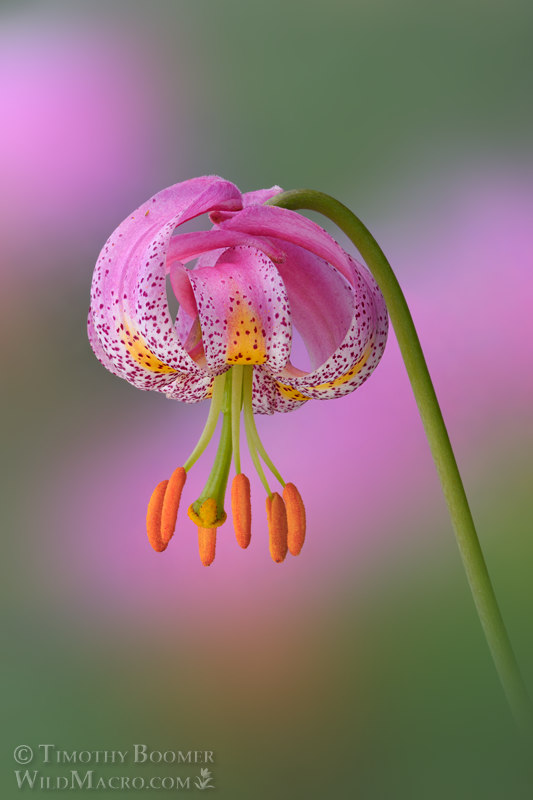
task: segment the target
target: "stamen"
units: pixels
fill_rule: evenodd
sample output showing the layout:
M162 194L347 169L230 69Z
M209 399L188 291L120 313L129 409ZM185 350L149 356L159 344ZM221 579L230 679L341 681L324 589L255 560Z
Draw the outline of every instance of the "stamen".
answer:
M294 484L288 482L283 489L283 498L286 506L288 533L288 548L291 555L295 556L299 554L304 544L306 528L306 514L304 505L301 496Z
M288 532L287 525L287 516L284 501L278 493L274 493L266 499L266 505L269 534L269 544L271 557L277 563L283 562L286 556L288 548L287 539Z
M241 548L246 549L250 543L251 537L251 507L250 484L249 480L244 474L240 473L233 478L231 493L232 512L234 527L238 544Z
M162 541L166 546L172 537L175 529L177 516L182 490L186 480L187 474L183 467L178 467L173 472L166 488L162 506L161 519L161 537Z
M161 523L162 511L165 493L169 482L168 480L164 480L157 485L152 494L148 505L146 521L148 538L151 545L155 551L160 552L164 551L167 547L168 541L164 542L161 533Z
M199 440L193 451L184 464L184 469L188 472L190 469L203 453L207 447L213 435L217 425L218 417L221 411L224 398L224 392L227 372L215 378L213 383L211 404L207 420Z
M258 475L268 495L272 494L258 455L253 436L253 430L255 426L253 419L252 398L253 367L244 367L243 392L243 398L244 420L248 446L251 457Z
M272 494L258 455L250 432L249 420L245 409L244 420L249 452L260 480L269 496Z
M232 367L233 380L231 402L232 436L232 445L235 468L237 474L241 472L240 455L240 417L242 402L243 372L243 367L239 365Z
M250 452L260 478L270 494L270 491L257 455L258 452L267 466L280 483L285 487L285 482L268 455L260 439L255 423L252 406L253 372L253 366L244 366L245 372L243 386L245 428Z
M216 545L216 528L207 528L199 527L198 530L199 552L201 561L204 566L209 566L214 561Z

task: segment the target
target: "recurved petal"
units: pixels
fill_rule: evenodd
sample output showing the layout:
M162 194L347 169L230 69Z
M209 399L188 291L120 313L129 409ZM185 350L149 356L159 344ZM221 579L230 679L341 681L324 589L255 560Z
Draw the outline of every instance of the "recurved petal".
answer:
M299 407L305 403L309 398L291 387L284 384L282 390L279 380L273 377L264 370L265 369L254 369L252 389L252 408L254 413L263 414L286 413Z
M243 195L243 205L245 208L252 205L262 205L271 198L283 192L282 188L276 185L275 185L267 189L263 189L245 193Z
M292 243L276 240L272 243L284 251L284 258L275 264L287 290L293 325L301 335L309 355L312 369L316 369L330 357L343 341L351 324L355 306L355 293L352 285L331 265L311 252Z
M223 230L218 228L214 228L210 230L173 235L169 243L167 258L167 269L172 273L172 266L176 260L183 264L206 253L223 250L232 247L241 246L251 246L265 253L271 260L276 261L283 258L283 251L274 245L272 241L261 237L257 237L238 231Z
M175 332L167 304L165 283L167 250L170 238L176 226L200 214L215 209L237 210L242 204L241 195L234 185L213 175L177 184L157 194L133 213L115 230L102 250L94 272L91 299L89 334L92 342L99 341L97 356L104 355L113 372L140 387L166 392L171 385L185 375L202 380L206 375L189 355Z
M296 212L275 206L262 206L252 205L235 214L227 215L217 212L211 213L211 219L218 224L225 230L239 231L261 237L271 237L296 244L312 252L332 265L352 284L353 277L348 255L338 243L322 228Z
M263 205L267 200L284 191L281 187L276 185L268 189L252 191L253 192L244 193L242 197L244 208L255 205ZM211 213L210 216L212 221L218 224L223 220L231 218L235 213L234 211L218 210Z
M278 390L283 393L296 392L305 397L316 399L328 399L343 396L361 385L376 367L383 353L386 341L388 328L388 319L387 310L381 293L368 271L351 259L354 285L354 305L350 326L342 342L328 359L316 369L307 374L295 376L290 375L278 377Z
M168 398L190 403L199 402L209 397L213 383L213 377L206 372L200 371L199 375L190 376L184 375L177 376L172 382L167 383L165 387L159 390L165 393Z
M196 299L207 366L214 372L223 370L229 364L264 364L268 370L277 373L283 369L289 357L291 344L291 320L286 291L278 271L265 254L249 246L241 246L225 250L214 267L196 268L188 273Z
M88 338L94 353L102 365L112 372L114 372L114 365L110 358L106 354L103 348L94 328L93 317L92 310L89 310L87 325L88 327Z

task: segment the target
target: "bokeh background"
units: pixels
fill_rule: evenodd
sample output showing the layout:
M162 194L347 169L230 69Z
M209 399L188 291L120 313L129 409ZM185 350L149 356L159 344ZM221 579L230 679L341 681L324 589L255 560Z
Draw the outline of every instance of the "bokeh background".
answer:
M221 532L215 565L207 570L198 563L194 526L185 520L165 556L152 553L145 540L144 514L151 488L189 454L206 414L205 406L186 406L136 390L103 370L90 351L85 326L92 267L108 234L130 211L165 185L200 174L218 173L246 190L273 185L317 188L335 195L360 214L387 252L408 297L457 454L498 596L526 681L533 687L531 484L531 307L533 282L532 5L522 0L451 0L443 4L386 0L284 1L18 2L0 8L0 158L1 306L3 381L3 495L5 640L3 797L17 797L12 750L18 744L54 743L60 750L128 750L137 742L156 750L214 750L214 790L220 798L470 798L531 798L527 750L515 732L474 611L443 500L393 334L377 373L358 392L334 403L310 403L293 414L258 421L270 453L306 498L310 530L303 554L278 567L269 560L261 488L256 485L254 539L248 552L239 551L228 524ZM196 776L195 767L97 767L99 774ZM188 494L206 478L205 456L190 477ZM45 775L65 774L64 767L35 765Z

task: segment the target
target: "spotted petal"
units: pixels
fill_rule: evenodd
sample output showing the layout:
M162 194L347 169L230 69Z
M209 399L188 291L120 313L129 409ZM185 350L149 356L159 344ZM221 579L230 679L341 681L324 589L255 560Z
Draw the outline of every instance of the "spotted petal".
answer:
M353 278L348 255L338 243L323 229L310 220L291 210L273 206L259 206L251 205L238 213L229 215L216 211L209 214L212 220L226 230L240 231L251 235L279 239L298 245L314 253L332 265L352 284Z
M327 360L342 342L351 324L355 301L353 288L336 269L313 253L299 246L278 240L271 240L283 253L283 258L276 265L287 291L293 324L300 334L308 352L312 369L316 369ZM301 370L293 371L293 374L301 374Z
M366 268L350 258L350 262L353 274L352 314L350 324L345 336L338 346L324 362L310 373L281 376L278 381L278 388L281 394L294 400L306 398L321 399L329 399L345 395L361 385L376 367L383 353L386 341L388 328L388 319L386 307L382 296L374 280Z
M254 413L263 414L283 413L291 411L302 405L310 399L296 390L281 392L278 381L264 370L260 369L254 369L252 389L252 408Z
M176 261L184 264L193 259L206 253L220 252L225 249L241 245L254 247L264 252L271 260L276 261L284 257L283 252L270 240L237 231L228 231L215 228L210 230L175 235L170 239L167 256L167 271L171 271L172 264Z
M287 296L283 282L276 268L263 252L249 246L240 246L226 249L213 267L202 267L191 270L188 274L196 299L204 349L208 367L214 371L223 371L230 364L251 364L262 365L269 372L276 374L282 371L289 357L291 344L291 322Z
M141 388L158 390L178 399L196 401L208 395L214 377L232 364L254 364L254 410L264 413L289 410L312 398L322 399L343 395L360 385L375 367L383 351L387 330L387 316L383 298L369 270L356 262L317 224L288 209L259 205L281 191L279 186L242 195L234 185L212 175L178 184L155 195L119 226L103 248L94 274L88 333L97 357L110 370ZM293 325L299 331L310 355L311 369L308 373L289 361ZM179 234L180 224L207 211L216 227L209 231ZM167 274L180 306L175 323L171 319L166 296ZM185 269L185 263L197 258L195 269Z
M237 210L243 206L240 192L234 185L215 176L209 176L182 182L162 191L145 203L117 228L102 250L93 277L90 314L89 337L97 355L116 374L142 389L154 389L187 400L202 399L213 377L200 368L184 347L174 328L167 304L165 283L167 250L171 236L177 226L196 216L216 209Z

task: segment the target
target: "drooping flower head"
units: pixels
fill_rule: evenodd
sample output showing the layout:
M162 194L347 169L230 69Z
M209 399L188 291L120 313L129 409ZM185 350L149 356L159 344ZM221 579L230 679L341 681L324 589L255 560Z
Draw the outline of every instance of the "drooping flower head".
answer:
M122 222L105 244L94 271L88 326L90 343L102 365L139 388L164 393L168 398L191 402L212 399L206 426L191 456L167 480L158 484L150 500L147 517L148 536L154 549L164 551L174 531L179 501L187 473L206 448L222 415L220 442L213 469L199 498L189 507L189 516L198 526L201 559L207 565L214 559L216 528L225 522L224 497L233 455L236 473L232 486L232 507L237 540L243 548L250 542L251 518L249 479L240 470L240 416L242 411L251 456L266 491L271 555L276 562L301 551L305 534L305 510L296 486L283 480L258 437L253 413L289 412L311 399L330 399L345 395L361 385L379 363L386 341L388 321L384 299L368 269L345 252L321 227L295 212L263 203L282 191L278 186L242 195L236 186L218 177L208 176L182 182L159 192ZM290 362L293 328L301 335L312 367L306 372ZM180 225L207 212L214 226L205 231L180 233ZM261 459L283 487L283 496L271 490L263 470ZM167 291L172 291L179 305L175 320L169 310Z

